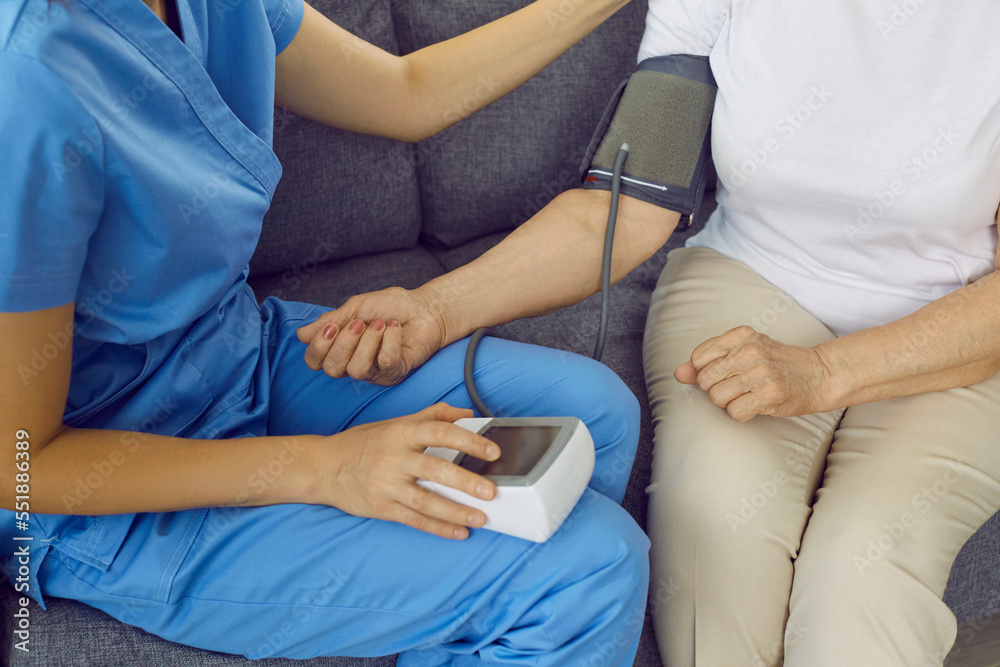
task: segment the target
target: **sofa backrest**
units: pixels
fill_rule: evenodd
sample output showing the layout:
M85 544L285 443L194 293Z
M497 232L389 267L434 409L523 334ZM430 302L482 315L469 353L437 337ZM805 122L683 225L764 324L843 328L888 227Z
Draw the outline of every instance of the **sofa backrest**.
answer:
M452 248L489 233L512 229L536 212L562 190L578 185L578 165L613 88L632 71L644 24L646 0L634 0L601 27L515 91L426 141L410 144L335 130L277 109L273 144L285 170L264 224L259 250L250 266L256 275L284 270L323 249L323 260L412 247L420 238L431 244ZM526 5L530 0L316 0L313 5L347 30L393 53L407 53L473 28ZM558 11L545 18L555 25L577 8L581 0L564 0ZM495 84L487 71L482 74L483 90Z

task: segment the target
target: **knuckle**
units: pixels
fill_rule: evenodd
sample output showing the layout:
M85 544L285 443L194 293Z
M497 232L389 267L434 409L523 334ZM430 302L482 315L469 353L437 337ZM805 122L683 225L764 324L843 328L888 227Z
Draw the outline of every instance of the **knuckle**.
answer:
M448 436L450 432L448 427L448 423L440 421L426 423L427 436L433 443L439 443L448 442L449 440Z
M425 516L417 512L410 513L407 513L406 517L403 522L416 529L423 531L427 529L429 521Z
M429 502L428 492L423 491L418 488L413 491L410 496L409 503L410 507L418 511L425 509Z
M785 387L778 383L773 381L771 381L764 386L763 393L763 397L768 401L774 403L784 401L786 397Z
M322 363L314 349L310 347L306 351L304 355L304 360L308 368L314 371L322 369Z
M352 359L346 366L345 370L348 376L357 380L367 380L371 373L371 367L359 361Z
M322 370L330 377L338 379L345 377L344 369L336 361L330 357L326 357L322 363Z
M445 483L447 476L447 467L439 464L445 463L436 457L428 455L422 457L418 471L419 478L441 484Z

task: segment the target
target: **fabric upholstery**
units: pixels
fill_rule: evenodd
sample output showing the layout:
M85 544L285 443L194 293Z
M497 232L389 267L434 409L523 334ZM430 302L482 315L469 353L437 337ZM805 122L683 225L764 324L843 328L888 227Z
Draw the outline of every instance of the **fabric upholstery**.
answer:
M634 69L638 42L644 28L645 2L633 2L521 87L454 126L416 146L424 236L430 241L451 248L489 233L508 230L527 219L561 191L578 183L577 171L598 120L616 86ZM399 1L397 27L401 49L408 52L449 37L510 12L528 3L518 0L475 3L464 0L438 0L430 12L426 3ZM493 85L492 74L483 72L483 94ZM545 18L555 24L562 18L553 14Z
M274 149L282 164L283 173L264 223L259 245L267 251L257 253L250 264L254 275L278 272L315 255L318 240L327 242L321 253L324 262L368 253L413 247L420 231L420 208L412 145L388 139L350 133L313 122L281 109L275 109ZM393 17L387 0L355 2L348 0L316 0L312 4L316 9L333 17L345 29L391 53L399 53Z
M633 0L624 10L510 96L459 123L436 138L414 145L340 132L279 111L275 120L275 147L285 169L250 267L258 299L271 295L335 306L352 294L393 285L413 287L480 254L575 181L579 161L608 97L634 64L646 8L645 0ZM241 657L205 652L166 642L76 602L52 599L47 612L32 604L32 652L13 650L9 625L16 602L12 587L0 584L0 614L8 626L0 635L0 660L15 667L226 666L291 667L292 661L269 660L252 663ZM528 0L316 0L313 4L348 29L393 52L408 52L526 4ZM669 250L684 241L680 235L612 289L610 328L603 361L619 374L644 405L646 398L641 359L641 340L650 294ZM1000 610L1000 514L972 538L956 559L945 598L962 623ZM600 302L594 297L563 311L498 327L495 335L591 355L598 323ZM643 411L640 446L623 506L644 526L652 447L652 428L648 409ZM294 662L297 667L384 667L395 663L392 657L377 659L326 658ZM661 667L650 623L646 622L635 666ZM649 605L659 604L670 593L669 582L653 582Z

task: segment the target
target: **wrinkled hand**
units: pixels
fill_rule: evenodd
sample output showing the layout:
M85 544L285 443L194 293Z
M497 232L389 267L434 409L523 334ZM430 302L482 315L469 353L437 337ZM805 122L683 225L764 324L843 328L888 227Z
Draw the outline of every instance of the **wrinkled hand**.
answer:
M353 297L339 308L324 314L314 322L299 329L297 334L300 341L309 345L305 353L305 362L313 370L322 370L334 378L349 377L385 386L397 384L434 354L444 344L445 328L441 311L433 306L432 297L419 291L395 287Z
M780 343L748 326L741 326L704 342L692 351L691 360L674 370L675 379L686 384L696 384L706 391L714 404L725 409L733 419L744 423L757 415L784 417L827 411L837 406L826 405L830 384L830 370L821 353L814 348L806 348Z
M473 412L439 403L410 416L358 426L330 437L322 444L317 468L320 472L319 501L356 516L399 522L426 532L453 539L463 539L469 535L466 527L481 527L487 519L483 512L448 500L419 486L416 479L430 480L462 491L469 495L487 500L494 498L496 487L492 482L441 458L423 453L426 447L439 446L455 449L485 460L494 460L501 454L498 446L485 438L453 424L456 419L473 416Z

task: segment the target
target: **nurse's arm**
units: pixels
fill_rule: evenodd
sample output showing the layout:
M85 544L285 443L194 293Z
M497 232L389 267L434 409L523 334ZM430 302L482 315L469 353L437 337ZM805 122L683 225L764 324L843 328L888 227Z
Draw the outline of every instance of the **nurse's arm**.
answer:
M500 453L488 440L452 424L456 419L471 416L472 412L439 404L410 416L359 426L331 436L252 437L226 440L196 440L138 432L64 427L62 417L69 389L72 345L59 344L72 333L73 303L56 308L22 313L0 313L0 508L21 512L94 515L226 506L255 506L290 502L331 505L355 515L400 522L444 537L465 538L468 526L482 526L484 513L449 501L418 486L415 479L430 479L488 500L496 491L492 482L423 451L426 447L440 444L490 461Z
M567 0L538 0L527 7L467 33L400 57L367 43L331 22L307 4L298 34L276 60L276 103L295 113L338 128L407 141L417 141L430 136L492 102L530 78L627 3L628 0L577 0L567 12Z

